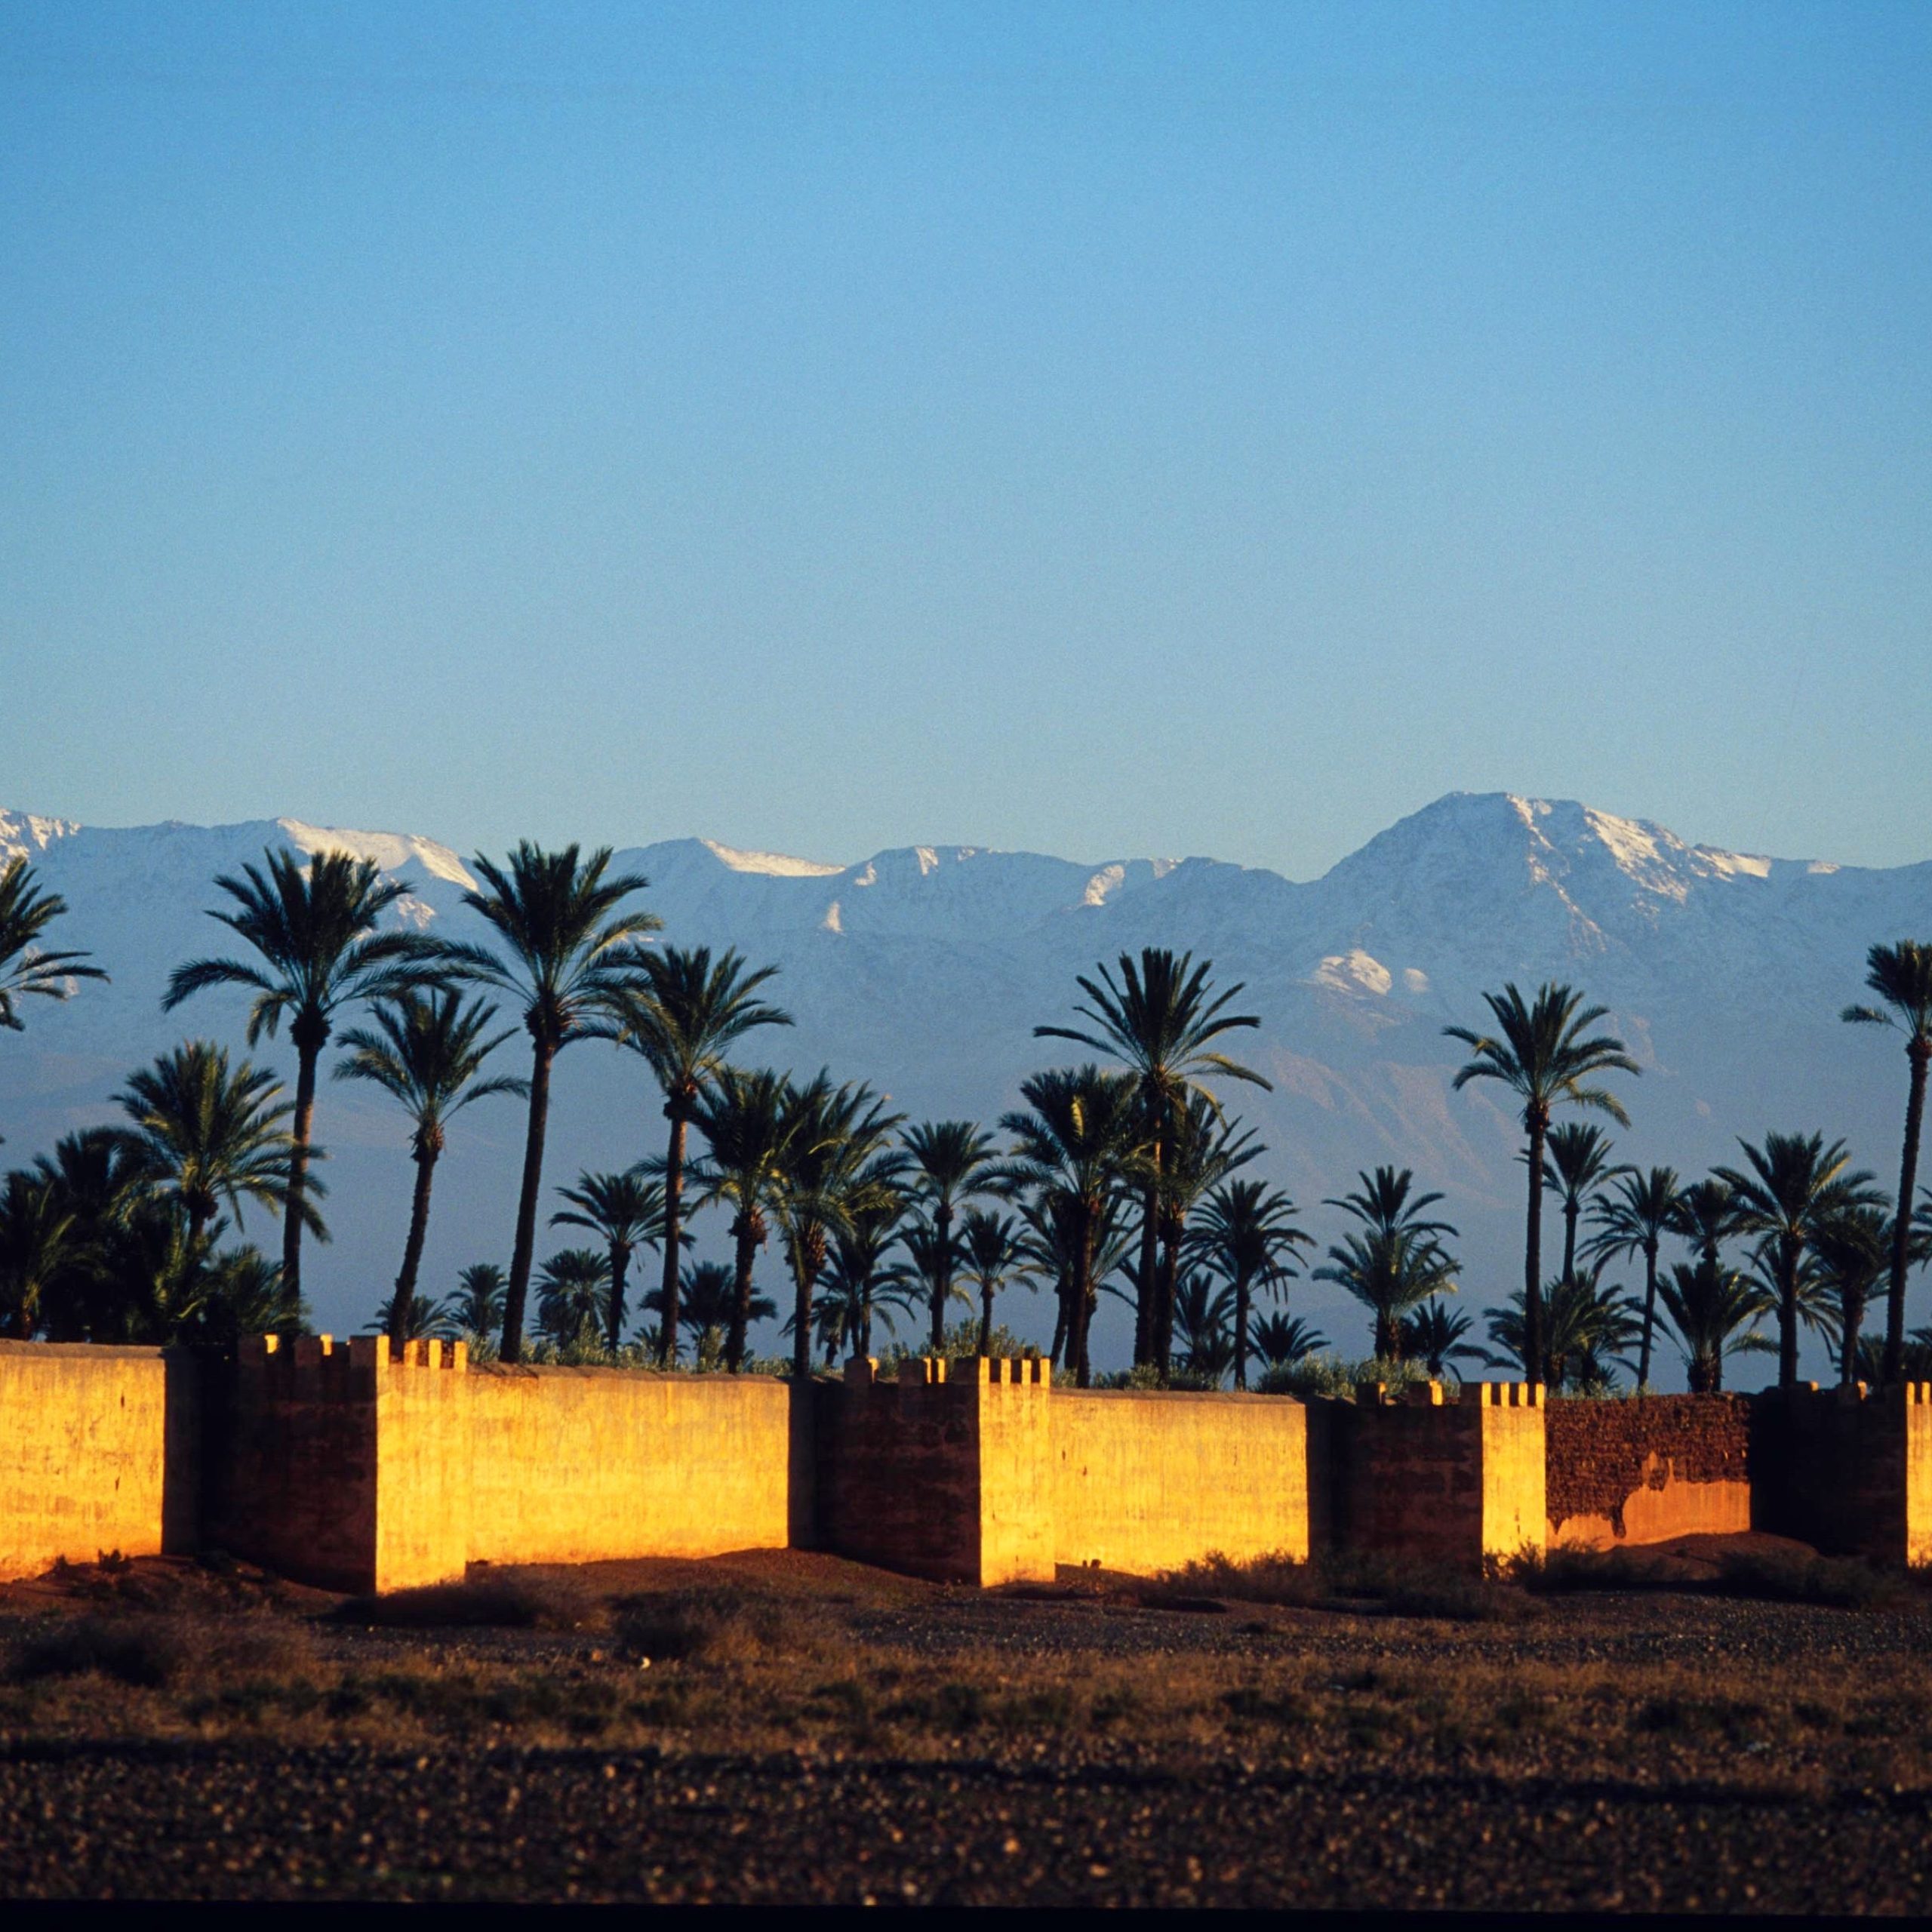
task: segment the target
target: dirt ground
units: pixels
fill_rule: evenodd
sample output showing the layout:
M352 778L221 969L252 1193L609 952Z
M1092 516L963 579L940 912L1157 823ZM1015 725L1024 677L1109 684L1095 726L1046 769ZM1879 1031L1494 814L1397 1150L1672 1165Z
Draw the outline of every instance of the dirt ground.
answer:
M1146 1583L1069 1571L1057 1586L989 1594L928 1585L805 1552L473 1574L468 1586L372 1607L291 1587L242 1565L161 1561L93 1566L0 1590L0 1892L10 1897L611 1899L757 1903L1221 1903L1268 1906L1923 1912L1932 1907L1932 1598L1899 1586L1850 1608L1716 1593L1718 1552L1690 1543L1625 1589L1465 1588L1414 1601L1314 1592L1277 1575Z

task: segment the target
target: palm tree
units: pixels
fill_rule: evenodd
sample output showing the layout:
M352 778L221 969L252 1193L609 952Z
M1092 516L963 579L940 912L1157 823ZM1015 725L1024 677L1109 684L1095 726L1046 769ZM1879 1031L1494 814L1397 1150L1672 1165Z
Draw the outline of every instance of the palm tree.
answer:
M707 1142L709 1152L703 1165L693 1167L700 1207L721 1200L734 1210L731 1229L734 1244L734 1307L726 1348L726 1366L734 1374L742 1367L748 1324L752 1316L752 1275L756 1253L768 1239L770 1214L782 1196L792 1142L798 1123L787 1103L791 1087L787 1076L766 1071L749 1072L721 1066L701 1092L692 1119Z
M1604 1131L1592 1124L1567 1122L1553 1124L1549 1131L1545 1168L1546 1186L1561 1200L1564 1226L1563 1273L1566 1277L1575 1275L1578 1225L1583 1208L1605 1182L1623 1176L1630 1171L1610 1159L1613 1143Z
M1235 1388L1246 1389L1252 1303L1256 1289L1272 1289L1297 1275L1291 1260L1299 1248L1313 1248L1313 1238L1297 1225L1297 1211L1289 1196L1259 1180L1231 1178L1213 1189L1189 1238L1191 1252L1229 1285L1233 1293L1233 1368Z
M1306 1356L1321 1351L1330 1346L1327 1339L1303 1319L1276 1312L1261 1318L1255 1324L1254 1338L1256 1348L1267 1370L1272 1372L1290 1367Z
M59 1264L42 1284L39 1304L45 1334L52 1340L110 1342L123 1337L128 1327L122 1263L130 1241L130 1222L143 1211L153 1212L126 1136L112 1127L96 1127L61 1137L51 1154L38 1156L32 1173L70 1225Z
M19 1340L29 1339L41 1321L42 1297L69 1263L75 1243L75 1217L51 1184L31 1171L8 1172L0 1187L0 1335Z
M323 1191L312 1179L308 1195L296 1195L293 1183L294 1140L287 1125L294 1109L279 1100L283 1090L271 1073L244 1061L232 1069L226 1051L207 1041L187 1041L130 1076L118 1102L134 1125L128 1137L132 1158L149 1194L181 1206L189 1247L195 1247L223 1202L240 1219L243 1197L285 1214L301 1216L319 1240L328 1236L309 1195Z
M1240 983L1218 994L1211 990L1211 961L1194 966L1191 954L1143 947L1137 964L1128 952L1118 955L1119 981L1103 964L1094 978L1077 975L1077 983L1089 1002L1075 1009L1093 1029L1036 1026L1035 1035L1071 1040L1121 1061L1134 1078L1142 1112L1146 1160L1143 1180L1140 1259L1137 1276L1136 1364L1152 1360L1158 1320L1156 1274L1160 1201L1159 1180L1174 1118L1189 1093L1208 1091L1204 1079L1217 1075L1272 1090L1266 1078L1214 1048L1213 1042L1236 1029L1259 1028L1259 1017L1226 1011L1245 987Z
M466 1335L483 1340L492 1337L500 1330L505 1290L505 1272L499 1264L483 1262L465 1267L458 1275L458 1289L453 1312L459 1327Z
M393 1295L379 1302L372 1319L365 1332L388 1335L392 1343L433 1338L453 1337L461 1331L462 1324L456 1311L445 1300L413 1294L399 1320L397 1300Z
M445 943L440 952L451 971L510 994L518 1001L533 1047L527 1134L515 1234L506 1289L501 1356L506 1363L520 1360L526 1300L534 1257L552 1064L563 1048L578 1039L613 1031L623 1022L623 1001L638 984L644 952L635 943L662 923L648 911L617 912L622 901L649 884L641 873L608 875L612 852L601 847L581 860L577 844L549 853L524 840L501 868L479 856L472 863L486 889L466 893L465 903L494 928L508 952L506 959L481 946Z
M607 1324L610 1281L608 1257L603 1250L587 1246L561 1251L549 1258L537 1275L539 1332L558 1346L587 1350L601 1347Z
M1171 1117L1164 1158L1155 1174L1160 1237L1151 1358L1164 1383L1173 1349L1176 1289L1189 1214L1204 1195L1265 1151L1252 1132L1225 1119L1212 1097L1198 1092L1188 1095Z
M1645 1266L1645 1288L1638 1381L1640 1389L1650 1386L1658 1281L1659 1248L1663 1234L1678 1229L1681 1197L1678 1174L1672 1168L1655 1165L1644 1173L1632 1168L1623 1170L1611 1195L1592 1204L1592 1217L1596 1229L1589 1244L1593 1256L1601 1260L1641 1254Z
M1026 1109L1003 1115L999 1125L1013 1140L1012 1152L989 1177L1008 1186L1034 1192L1051 1227L1069 1254L1071 1266L1065 1274L1065 1358L1073 1365L1077 1386L1087 1387L1091 1377L1088 1336L1096 1296L1095 1249L1126 1164L1140 1141L1137 1075L1108 1074L1090 1063L1078 1069L1050 1070L1030 1076L1020 1088Z
M664 1198L660 1334L664 1366L675 1361L681 1321L678 1309L687 1134L703 1086L722 1069L728 1050L758 1026L793 1025L790 1014L756 998L758 990L779 972L774 965L748 971L739 953L728 950L714 961L709 948L667 948L643 952L637 961L640 982L620 999L617 1038L644 1057L663 1091L669 1138L663 1168Z
M1632 1303L1617 1284L1604 1283L1599 1271L1553 1278L1545 1289L1546 1326L1543 1356L1547 1384L1557 1390L1569 1386L1586 1393L1604 1392L1610 1385L1610 1367L1640 1335L1640 1325ZM1518 1291L1504 1308L1486 1309L1491 1337L1503 1353L1483 1358L1494 1366L1521 1367L1525 1352L1524 1297Z
M1411 1309L1438 1292L1455 1292L1456 1261L1443 1245L1444 1238L1454 1238L1458 1231L1445 1222L1426 1218L1426 1211L1444 1198L1438 1192L1411 1195L1413 1171L1385 1167L1358 1174L1359 1189L1323 1204L1340 1208L1361 1223L1366 1233L1346 1235L1341 1245L1329 1248L1327 1265L1314 1271L1314 1277L1340 1284L1371 1309L1374 1317L1373 1352L1379 1359L1400 1359L1402 1317Z
M1877 1206L1850 1208L1819 1226L1812 1240L1819 1291L1828 1308L1838 1340L1839 1380L1846 1386L1857 1382L1863 1318L1872 1298L1887 1279L1890 1258L1896 1251L1893 1217ZM1922 1256L1908 1228L1906 1247L1909 1260L1915 1261Z
M1905 1032L1909 1084L1897 1201L1907 1204L1914 1200L1928 1064L1932 1062L1932 944L1903 940L1894 945L1874 945L1868 953L1867 986L1885 1002L1883 1007L1854 1005L1844 1009L1841 1018L1849 1023L1897 1026ZM1902 1210L1894 1222L1887 1310L1884 1380L1889 1384L1902 1379L1910 1217Z
M955 1251L952 1231L956 1207L983 1190L998 1151L994 1139L972 1122L949 1120L916 1124L904 1131L901 1141L909 1160L912 1195L928 1212L937 1239L932 1251L935 1269L931 1279L931 1346L936 1354L944 1348L945 1309L951 1297L951 1278Z
M1714 1261L1703 1259L1694 1265L1678 1263L1657 1284L1667 1316L1680 1341L1690 1390L1694 1394L1722 1392L1724 1361L1729 1355L1770 1349L1755 1324L1774 1305L1774 1299L1748 1278Z
M1091 1287L1116 1294L1108 1278L1126 1266L1137 1238L1125 1223L1123 1195L1117 1188L1107 1194L1097 1219L1091 1219L1075 1196L1063 1190L1013 1191L1020 1217L1026 1228L1027 1251L1037 1271L1053 1282L1057 1319L1048 1358L1054 1363L1072 1366L1075 1357L1069 1346L1077 1280L1084 1268ZM1131 1306L1136 1298L1131 1292L1123 1297Z
M552 1214L549 1225L577 1226L598 1234L606 1243L609 1284L606 1343L614 1355L620 1343L625 1313L625 1291L629 1260L638 1245L656 1247L662 1237L666 1189L632 1171L620 1173L580 1173L577 1188L558 1190L571 1209Z
M1232 1364L1234 1352L1231 1328L1234 1300L1231 1289L1203 1271L1190 1271L1177 1282L1174 1297L1177 1322L1183 1345L1182 1366L1189 1377L1210 1388L1217 1388Z
M377 934L376 922L408 890L400 881L383 881L374 863L340 852L317 854L305 864L291 852L265 848L266 872L251 863L214 882L234 900L235 910L213 909L209 915L252 946L262 962L205 958L182 964L171 974L162 1004L165 1011L211 986L237 986L253 990L245 1037L251 1048L265 1035L272 1040L285 1017L297 1060L281 1265L284 1291L300 1298L301 1241L310 1222L303 1210L309 1187L318 1065L337 1014L347 1004L398 995L424 983L432 949L423 935L398 928Z
M848 1211L843 1225L835 1228L824 1278L827 1315L824 1326L858 1358L871 1355L874 1315L883 1315L889 1331L892 1325L886 1309L908 1309L908 1277L903 1266L886 1258L899 1239L905 1201L895 1189L882 1189L872 1204Z
M686 1264L678 1290L679 1319L692 1340L694 1359L702 1367L721 1353L737 1307L734 1269L725 1264L710 1262ZM777 1311L770 1298L754 1294L749 1303L749 1318L754 1321L771 1318ZM652 1290L645 1298L645 1309L663 1319L663 1300L661 1287Z
M1733 1192L1738 1231L1760 1236L1777 1297L1779 1386L1793 1388L1797 1383L1801 1266L1822 1227L1851 1210L1878 1204L1882 1198L1872 1187L1872 1176L1863 1170L1849 1173L1850 1155L1841 1140L1826 1146L1823 1135L1768 1133L1761 1149L1740 1140L1749 1171L1718 1168L1714 1175Z
M1404 1317L1401 1326L1402 1358L1423 1361L1432 1380L1441 1380L1448 1364L1457 1359L1481 1359L1483 1351L1464 1340L1473 1327L1472 1317L1460 1310L1452 1310L1439 1298L1432 1297Z
M963 1279L979 1291L981 1315L977 1354L983 1358L990 1355L995 1297L1001 1288L1016 1281L1030 1281L1037 1272L1023 1223L1015 1217L983 1208L970 1209L963 1219L958 1241Z
M1554 1107L1564 1103L1602 1112L1626 1126L1629 1118L1616 1097L1589 1081L1607 1071L1641 1072L1620 1039L1607 1035L1584 1037L1608 1009L1583 1005L1583 995L1566 985L1546 982L1528 1004L1512 983L1500 994L1484 994L1499 1031L1494 1036L1452 1026L1444 1032L1471 1048L1472 1057L1457 1072L1452 1085L1457 1090L1477 1079L1497 1079L1521 1099L1528 1183L1524 1268L1523 1374L1532 1383L1543 1377L1543 1350L1541 1266L1541 1214L1546 1143Z
M449 989L431 992L407 992L375 1006L374 1028L352 1029L341 1036L349 1056L337 1065L336 1078L363 1080L380 1086L401 1103L412 1119L411 1150L417 1171L402 1263L386 1306L391 1339L399 1341L417 1337L413 1304L426 1232L434 1169L445 1145L447 1123L452 1115L477 1100L500 1094L528 1095L528 1083L512 1075L477 1078L487 1057L512 1035L509 1029L486 1038L496 1010L479 998L465 1007L457 990Z
M802 1383L811 1374L811 1306L814 1291L826 1262L832 1235L858 1212L897 1198L900 1158L888 1144L904 1117L886 1113L878 1097L863 1082L834 1086L823 1071L806 1087L790 1088L786 1100L789 1145L777 1203L787 1263L794 1281L795 1303L792 1321L794 1379Z
M72 995L71 981L83 978L106 980L108 976L101 969L81 963L91 956L85 951L42 949L37 943L54 920L68 911L63 897L39 890L31 863L23 855L17 855L0 866L0 1026L14 1031L24 1030L15 1002L23 996L42 996L63 1001Z

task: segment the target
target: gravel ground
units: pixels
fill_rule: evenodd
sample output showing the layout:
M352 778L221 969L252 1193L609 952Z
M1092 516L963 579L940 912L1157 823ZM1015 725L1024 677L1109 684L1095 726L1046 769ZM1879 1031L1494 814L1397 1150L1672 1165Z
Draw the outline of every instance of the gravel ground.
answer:
M742 1903L1211 1903L1274 1906L1912 1912L1932 1911L1932 1605L1920 1592L1858 1611L1664 1591L1512 1599L1505 1620L1468 1622L1233 1601L1177 1610L1132 1580L1071 1575L1060 1591L989 1595L917 1583L825 1558L797 1554L519 1574L584 1610L549 1628L372 1628L341 1601L246 1574L158 1561L1 1590L0 1895L14 1898L608 1899ZM35 1676L21 1661L63 1630L158 1620L186 1661L147 1681L98 1668ZM715 1647L641 1660L620 1606L640 1591L712 1605L721 1618Z

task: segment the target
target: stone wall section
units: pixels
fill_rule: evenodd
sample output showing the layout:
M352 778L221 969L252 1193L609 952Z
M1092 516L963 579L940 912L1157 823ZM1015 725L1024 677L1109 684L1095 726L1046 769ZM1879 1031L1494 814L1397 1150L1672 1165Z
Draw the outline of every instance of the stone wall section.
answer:
M1809 1384L1788 1392L1768 1391L1755 1400L1752 1414L1753 1527L1796 1538L1829 1555L1860 1555L1890 1565L1932 1564L1932 1384L1920 1383L1872 1391L1864 1384L1821 1390Z
M1752 1527L1750 1459L1752 1398L1740 1395L1651 1395L1618 1399L1555 1398L1546 1403L1548 1540L1552 1546L1599 1549L1660 1543L1687 1534L1737 1534Z

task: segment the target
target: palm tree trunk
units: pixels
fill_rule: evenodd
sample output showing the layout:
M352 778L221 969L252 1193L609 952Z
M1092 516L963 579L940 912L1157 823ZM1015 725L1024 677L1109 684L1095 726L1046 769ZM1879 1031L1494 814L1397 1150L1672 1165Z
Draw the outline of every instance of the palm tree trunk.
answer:
M1056 1327L1048 1359L1056 1367L1063 1366L1068 1358L1066 1353L1069 1333L1069 1315L1073 1291L1070 1281L1064 1278L1057 1284Z
M1235 1386L1238 1391L1247 1389L1246 1364L1248 1351L1251 1289L1248 1276L1244 1270L1237 1274L1235 1282Z
M662 1333L660 1352L660 1365L669 1368L677 1360L680 1282L679 1265L681 1225L681 1200L688 1124L681 1107L674 1101L667 1101L665 1111L671 1121L664 1177L664 1269L662 1292Z
M1580 1209L1580 1200L1567 1198L1564 1204L1564 1235L1563 1278L1566 1281L1574 1281L1575 1257L1578 1218Z
M1163 1234L1160 1250L1154 1357L1161 1386L1167 1386L1171 1374L1180 1238L1177 1231Z
M614 1357L620 1347L625 1309L627 1266L630 1251L629 1246L613 1241L610 1250L611 1289L608 1318L607 1345Z
M1858 1340L1865 1311L1863 1296L1847 1296L1843 1311L1844 1325L1841 1343L1839 1372L1841 1386L1850 1386L1857 1380L1857 1364Z
M1141 1246L1137 1275L1136 1331L1134 1362L1137 1366L1154 1359L1158 1300L1158 1179L1149 1180L1143 1190ZM1157 1140L1152 1155L1157 1177L1161 1166L1161 1150Z
M1530 1140L1527 1150L1529 1184L1526 1223L1524 1371L1526 1383L1534 1384L1543 1380L1543 1315L1540 1277L1540 1254L1545 1144L1547 1123L1540 1109L1526 1109L1525 1125Z
M534 1044L525 1150L512 1263L506 1293L504 1324L499 1357L504 1364L513 1364L521 1361L528 1290L532 1269L547 1121L551 1069L555 1048L540 1038Z
M426 1233L434 1166L437 1156L434 1149L423 1149L415 1155L417 1173L414 1187L411 1218L402 1262L392 1294L389 1330L392 1341L400 1342L408 1338L416 1286Z
M952 1257L950 1241L952 1211L949 1201L942 1197L934 1212L934 1225L938 1239L935 1261L931 1318L931 1343L933 1354L937 1357L943 1352L945 1338L945 1317L950 1292Z
M1906 1289L1911 1237L1911 1223L1929 1059L1932 1060L1932 1041L1915 1033L1907 1046L1910 1077L1900 1185L1894 1219L1893 1252L1887 1299L1884 1373L1887 1384L1895 1384L1903 1379Z
M734 1289L725 1358L727 1369L734 1374L742 1371L752 1290L752 1275L758 1240L756 1227L749 1214L742 1211L734 1220L732 1230L734 1238Z
M1798 1314L1797 1278L1800 1254L1789 1236L1783 1236L1778 1241L1777 1271L1779 1294L1779 1383L1781 1388L1794 1389L1798 1381Z
M811 1371L811 1319L812 1307L812 1271L806 1257L802 1241L793 1240L787 1242L795 1284L795 1299L792 1369L794 1383L801 1386L809 1380Z
M1647 1389L1650 1384L1657 1284L1657 1243L1654 1240L1643 1244L1646 1263L1646 1286L1640 1355L1638 1386Z
M982 1279L982 1312L977 1354L982 1358L989 1356L995 1291L992 1277L989 1275Z
M1084 1389L1090 1385L1088 1337L1093 1294L1093 1215L1083 1207L1081 1217L1069 1347L1073 1355L1076 1387Z
M319 1056L324 1041L310 1044L298 1042L298 1070L286 1202L284 1217L282 1269L284 1283L294 1301L300 1291L300 1252L303 1230L307 1174L309 1164Z

